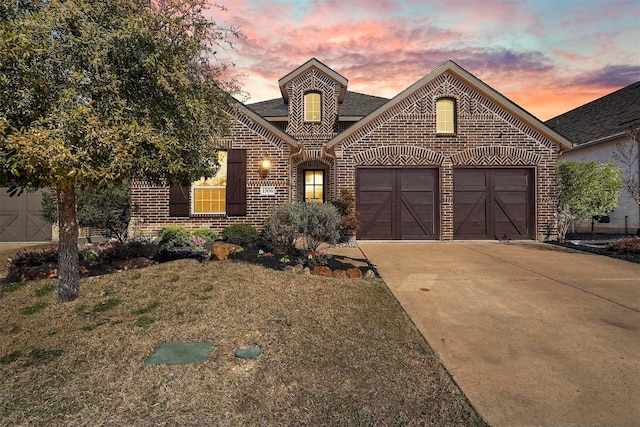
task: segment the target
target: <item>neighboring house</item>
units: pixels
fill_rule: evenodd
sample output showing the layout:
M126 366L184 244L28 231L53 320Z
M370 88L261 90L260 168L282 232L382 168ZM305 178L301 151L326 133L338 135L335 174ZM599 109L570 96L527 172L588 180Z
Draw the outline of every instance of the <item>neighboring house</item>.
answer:
M293 201L326 202L334 199L342 188L354 192L362 223L357 238L362 239L542 239L555 236L556 164L559 152L570 147L569 141L453 62L448 61L390 100L347 91L348 80L314 58L279 80L281 98L245 106L239 103L234 111L230 134L219 142L221 168L216 177L195 182L189 187L155 187L139 184L133 186L131 195L133 206L132 233L151 234L164 225L175 224L190 228L210 227L219 230L233 223L250 223L259 229L275 205Z
M547 125L573 142L573 147L562 152L559 161L616 161L614 155L618 149L618 144L625 143L640 145L640 141L632 142L627 133L631 129L640 129L640 81L558 116L547 121ZM608 223L588 220L575 222L575 232L591 232L593 223L593 231L604 233L617 233L634 234L640 231L640 206L623 187L619 201L619 206L608 215ZM636 157L630 172L640 179L639 159Z
M10 197L9 193L7 192L8 188L0 187L0 242L31 242L50 241L52 238L52 226L44 220L41 214L41 210L42 190L31 192L24 192L18 196Z

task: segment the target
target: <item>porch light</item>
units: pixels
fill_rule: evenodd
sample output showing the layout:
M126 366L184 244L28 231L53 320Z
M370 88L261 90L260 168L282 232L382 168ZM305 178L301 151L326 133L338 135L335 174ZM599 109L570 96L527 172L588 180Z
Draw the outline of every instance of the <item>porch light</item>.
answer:
M261 162L259 170L259 173L262 178L265 178L268 174L271 168L271 163L270 159L265 157Z

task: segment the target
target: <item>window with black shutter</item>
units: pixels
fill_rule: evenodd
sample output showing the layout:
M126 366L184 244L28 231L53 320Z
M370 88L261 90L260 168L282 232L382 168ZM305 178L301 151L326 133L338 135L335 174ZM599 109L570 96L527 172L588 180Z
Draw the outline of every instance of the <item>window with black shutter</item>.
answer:
M246 195L246 153L247 149L233 149L228 151L227 164L227 182L226 213L230 216L241 216L246 215L247 210Z

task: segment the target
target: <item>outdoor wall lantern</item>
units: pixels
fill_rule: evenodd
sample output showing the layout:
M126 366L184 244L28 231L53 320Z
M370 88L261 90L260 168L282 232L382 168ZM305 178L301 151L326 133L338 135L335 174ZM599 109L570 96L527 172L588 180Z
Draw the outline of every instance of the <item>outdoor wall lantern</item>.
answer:
M268 174L271 168L271 163L270 159L265 157L261 162L259 170L259 173L262 178L265 178Z

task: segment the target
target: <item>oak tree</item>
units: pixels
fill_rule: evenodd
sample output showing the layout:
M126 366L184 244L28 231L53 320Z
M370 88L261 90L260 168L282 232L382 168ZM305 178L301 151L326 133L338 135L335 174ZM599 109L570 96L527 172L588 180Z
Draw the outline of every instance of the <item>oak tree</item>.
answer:
M50 187L56 190L60 232L58 302L71 301L79 296L79 276L77 244L76 197L79 190L97 191L121 180L142 180L153 183L190 182L202 176L211 176L216 170L216 141L224 131L236 83L226 77L227 68L216 60L215 50L231 42L237 31L223 28L206 17L206 0L0 0L0 185L9 185L16 191Z

